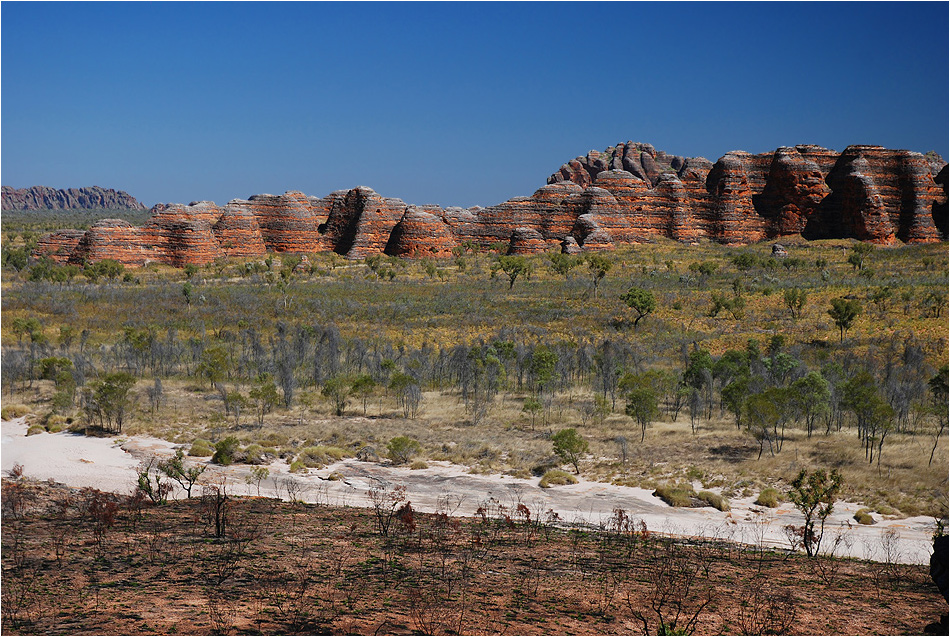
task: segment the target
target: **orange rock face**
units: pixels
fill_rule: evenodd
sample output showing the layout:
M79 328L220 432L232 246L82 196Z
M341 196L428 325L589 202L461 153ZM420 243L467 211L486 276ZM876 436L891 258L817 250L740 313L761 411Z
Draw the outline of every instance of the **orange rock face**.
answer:
M224 211L212 227L212 232L224 254L230 257L254 257L263 256L267 250L260 227L254 214L244 206L237 201L233 201L225 207Z
M143 266L152 254L151 250L146 241L141 228L132 226L129 222L118 219L103 219L94 224L83 236L68 259L69 263L79 264L96 262L106 259L112 259L127 266Z
M211 262L225 254L211 230L212 225L218 221L221 215L220 209L211 202L194 202L187 206L175 204L154 212L140 232L146 243L147 259L183 268L185 264L204 265Z
M60 264L64 264L68 262L71 255L75 250L86 231L81 230L65 229L48 234L39 239L33 254L37 258L48 257L53 261Z
M509 243L508 255L525 255L541 253L549 250L552 246L547 243L541 233L531 228L517 228L512 234Z
M293 190L282 195L255 195L246 200L233 200L221 208L210 202L156 206L144 228L136 228L121 220L102 220L81 236L64 231L42 238L36 253L76 263L111 258L133 267L151 260L174 265L204 264L222 256L257 257L269 252L309 253L332 250L353 259L383 253L407 257L448 257L454 247L470 241L483 246L506 243L511 254L528 254L559 247L568 252L611 249L619 245L666 237L689 244L704 239L726 244L741 244L796 234L809 238L851 238L883 244L932 242L947 238L947 164L940 157L874 146L850 146L841 153L807 144L755 155L740 151L729 152L714 164L703 158L674 157L647 144L628 142L569 161L530 197L517 197L488 208L411 206L362 186L316 198Z
M420 207L410 206L401 219L394 227L384 251L389 255L422 258L449 258L452 254L452 250L458 243L448 223L437 211L429 212Z

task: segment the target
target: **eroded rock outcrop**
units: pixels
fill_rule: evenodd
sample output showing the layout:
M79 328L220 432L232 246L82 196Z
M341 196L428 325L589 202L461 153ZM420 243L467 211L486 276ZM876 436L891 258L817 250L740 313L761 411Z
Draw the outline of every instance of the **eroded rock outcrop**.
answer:
M384 252L390 255L423 258L449 258L452 254L452 249L458 245L457 241L444 217L435 211L431 212L422 207L410 206L392 231Z
M40 238L35 249L34 254L37 258L47 257L56 263L63 264L68 262L70 257L77 247L80 241L87 232L83 230L65 229L48 234Z
M939 156L865 145L850 146L841 153L807 144L755 155L741 151L728 152L714 164L705 159L670 155L647 144L628 142L569 161L530 197L516 197L494 206L468 208L408 205L399 199L387 198L364 186L333 192L319 199L294 190L280 195L257 195L219 207L210 202L157 205L142 229L117 220L102 220L82 236L62 232L43 238L37 252L76 262L113 258L131 266L153 260L174 265L207 263L222 256L258 257L267 252L309 253L332 250L351 259L380 253L408 257L447 257L459 245L506 246L512 255L560 249L569 252L612 249L620 245L666 238L689 243L706 240L727 244L741 244L798 234L806 238L850 238L882 244L932 242L947 237L947 164Z
M5 211L22 210L54 210L87 209L144 210L147 208L126 192L102 188L97 186L78 188L58 189L42 186L17 189L3 185L0 197L0 209Z

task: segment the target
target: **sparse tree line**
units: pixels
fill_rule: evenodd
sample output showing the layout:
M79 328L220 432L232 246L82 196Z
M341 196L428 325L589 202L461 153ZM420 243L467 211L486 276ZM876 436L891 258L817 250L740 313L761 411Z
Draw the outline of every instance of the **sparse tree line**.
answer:
M152 415L162 412L164 379L192 379L201 391L218 396L223 414L235 427L263 425L269 413L295 405L302 389L318 393L339 417L380 410L384 396L403 418L416 418L424 406L424 391L454 396L464 404L471 424L478 425L501 400L520 401L531 428L549 426L554 397L568 395L582 423L624 412L639 431L641 443L651 424L665 418L674 421L685 412L695 433L705 422L732 416L737 429L747 431L759 446L759 455L781 453L789 428L803 430L808 437L854 427L869 463L880 460L890 433L934 435L933 450L946 427L947 367L933 369L915 338L895 339L859 354L845 349L816 368L803 363L804 348L776 335L763 344L754 340L716 356L700 346L683 344L673 359L647 358L636 342L622 336L578 343L540 339L512 329L501 330L491 339L450 346L406 347L381 339L343 338L335 325L277 323L269 335L249 327L184 338L175 328L127 326L118 342L89 349L87 335L63 326L57 343L49 342L37 319L13 321L19 344L4 347L3 384L9 397L41 380L53 382L52 412L65 415L81 414L84 424L116 434L146 399ZM629 293L627 301L637 305L643 300L638 293Z

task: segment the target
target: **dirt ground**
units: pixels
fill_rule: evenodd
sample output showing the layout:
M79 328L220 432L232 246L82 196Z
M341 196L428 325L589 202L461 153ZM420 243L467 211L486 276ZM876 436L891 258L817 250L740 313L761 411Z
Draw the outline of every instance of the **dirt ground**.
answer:
M671 628L703 634L917 634L948 609L924 566L821 558L723 542L669 540L626 517L617 516L600 531L555 529L529 509L494 504L468 519L451 512L424 514L403 509L405 494L392 488L378 491L375 509L282 502L271 498L230 498L216 508L214 493L157 506L47 482L3 480L3 631L14 634L657 634L661 618ZM223 536L218 532L216 512L224 515Z

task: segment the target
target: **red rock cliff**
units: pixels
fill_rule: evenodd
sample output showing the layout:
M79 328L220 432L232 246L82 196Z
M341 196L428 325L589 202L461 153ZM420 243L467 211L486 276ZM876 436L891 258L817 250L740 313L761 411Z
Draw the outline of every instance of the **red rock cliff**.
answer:
M779 148L773 152L754 155L741 151L728 152L714 164L705 159L672 156L645 144L628 142L569 161L530 197L518 197L487 208L411 206L362 186L316 198L296 191L232 201L221 208L210 202L156 206L143 229L115 220L102 220L81 236L59 232L43 239L37 252L76 262L113 258L131 266L152 260L175 265L207 263L221 256L257 257L268 251L306 253L332 250L354 259L380 253L410 257L447 257L453 248L467 241L486 246L505 242L513 255L552 249L601 250L662 237L687 242L710 240L727 244L742 244L794 234L809 238L853 238L882 244L932 242L947 238L947 164L941 157L873 146L850 146L840 153L812 145Z

